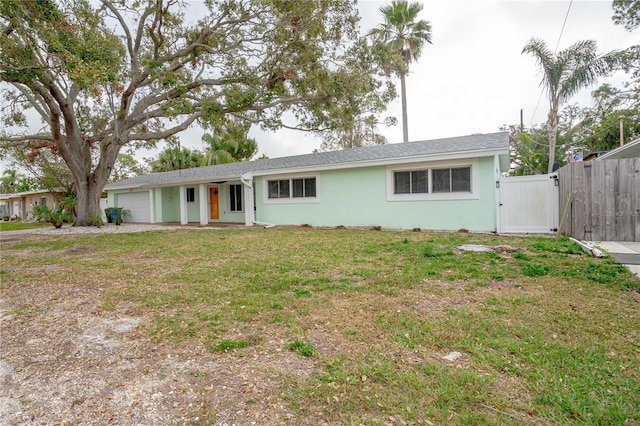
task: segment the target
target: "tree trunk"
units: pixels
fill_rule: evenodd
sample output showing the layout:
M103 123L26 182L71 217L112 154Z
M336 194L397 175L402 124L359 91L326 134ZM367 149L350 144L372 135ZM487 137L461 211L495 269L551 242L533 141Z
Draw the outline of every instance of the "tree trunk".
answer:
M547 125L549 141L549 155L548 172L550 175L553 171L553 167L555 162L555 158L556 138L558 125L559 121L558 112L558 104L552 103L549 113L548 118Z
M76 194L77 198L76 215L74 226L92 226L96 224L97 219L101 217L100 205L99 203L101 194L104 184L98 185L93 179L89 178L83 183L76 183Z
M403 130L403 142L408 142L408 128L407 111L406 90L406 86L405 75L401 73L400 77L401 85L401 96L402 108Z
M74 226L92 226L97 224L101 217L102 213L100 209L100 199L102 191L112 171L120 149L120 145L112 143L108 143L102 142L100 160L92 172L91 153L88 149L83 156L84 162L79 162L67 161L67 164L71 170L74 178L74 188L77 200L76 211L76 215Z

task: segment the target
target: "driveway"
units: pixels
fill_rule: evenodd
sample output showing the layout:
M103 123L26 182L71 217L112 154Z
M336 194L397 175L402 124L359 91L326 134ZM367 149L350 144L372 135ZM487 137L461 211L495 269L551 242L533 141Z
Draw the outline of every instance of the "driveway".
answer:
M599 241L591 242L589 243L604 250L620 263L628 267L630 271L634 273L640 277L640 242L621 242Z

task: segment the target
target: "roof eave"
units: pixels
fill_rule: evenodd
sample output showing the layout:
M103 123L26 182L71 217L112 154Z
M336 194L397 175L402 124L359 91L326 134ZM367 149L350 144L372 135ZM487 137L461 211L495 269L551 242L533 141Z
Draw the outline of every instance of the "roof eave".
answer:
M349 162L320 165L315 166L293 167L283 169L265 170L252 172L254 176L263 176L320 171L335 170L354 168L385 166L400 164L431 162L467 158L493 157L495 155L508 154L508 148L495 148L470 151L463 151L435 154L427 154L416 156L412 156L392 158L387 158L376 160L355 161Z
M596 158L597 161L602 160L611 159L632 158L640 156L640 138L638 138L606 153Z

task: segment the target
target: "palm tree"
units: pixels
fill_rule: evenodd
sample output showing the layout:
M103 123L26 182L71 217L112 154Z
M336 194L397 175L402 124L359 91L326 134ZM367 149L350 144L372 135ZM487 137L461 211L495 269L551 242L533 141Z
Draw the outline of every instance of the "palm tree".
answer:
M394 0L391 4L380 8L385 21L377 27L370 31L369 35L376 41L383 44L393 53L397 54L397 62L391 65L400 78L401 86L401 95L403 122L403 141L408 142L408 132L405 77L408 73L408 65L419 58L426 43L431 43L431 26L429 22L424 20L416 21L418 13L424 8L421 3L410 3L405 0Z
M12 193L16 192L16 188L18 183L18 180L20 176L16 170L12 169L6 169L3 173L2 177L0 180L0 184L2 193Z
M606 75L614 66L614 55L610 54L601 56L597 55L597 43L592 40L580 41L566 49L556 53L550 50L542 40L533 37L523 48L522 53L533 55L542 71L542 79L541 84L547 92L550 105L547 122L547 128L549 140L549 156L548 173L552 173L555 160L555 152L557 132L559 120L559 106L574 95L580 90L596 82L598 77Z
M215 132L212 134L205 134L202 136L202 140L207 146L205 153L206 161L206 165L213 165L231 163L237 161L234 157L239 145L237 141L233 139L224 139L220 136L216 135Z
M190 151L192 150L178 146L170 146L160 153L157 159L153 160L150 164L152 172L163 172L198 167L203 161L204 156L197 150Z

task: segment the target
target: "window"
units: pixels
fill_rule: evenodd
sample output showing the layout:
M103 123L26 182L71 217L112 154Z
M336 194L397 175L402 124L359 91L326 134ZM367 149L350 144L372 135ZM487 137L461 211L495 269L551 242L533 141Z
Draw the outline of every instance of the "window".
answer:
M447 160L388 166L386 170L386 187L387 201L450 200L478 199L480 195L479 180L480 167L477 158L458 161L451 161Z
M316 177L310 178L301 178L277 180L268 181L268 198L271 199L294 198L316 198Z
M45 197L41 197L40 206L44 208L45 207L47 206L47 198Z
M316 191L315 178L304 178L302 179L292 179L293 189L293 197L296 198L316 197Z
M242 212L242 185L238 184L233 185L229 185L229 193L230 207L230 211L235 212Z
M471 192L471 172L470 167L464 167L462 168L436 169L432 170L433 188L433 193L454 192Z
M290 181L288 180L282 180L268 181L268 186L269 190L268 194L269 198L290 198L289 189L289 185Z
M191 188L186 188L186 200L188 203L195 202L195 188L193 187L189 187Z
M394 172L394 194L428 193L428 170L421 170L417 171L410 171Z

